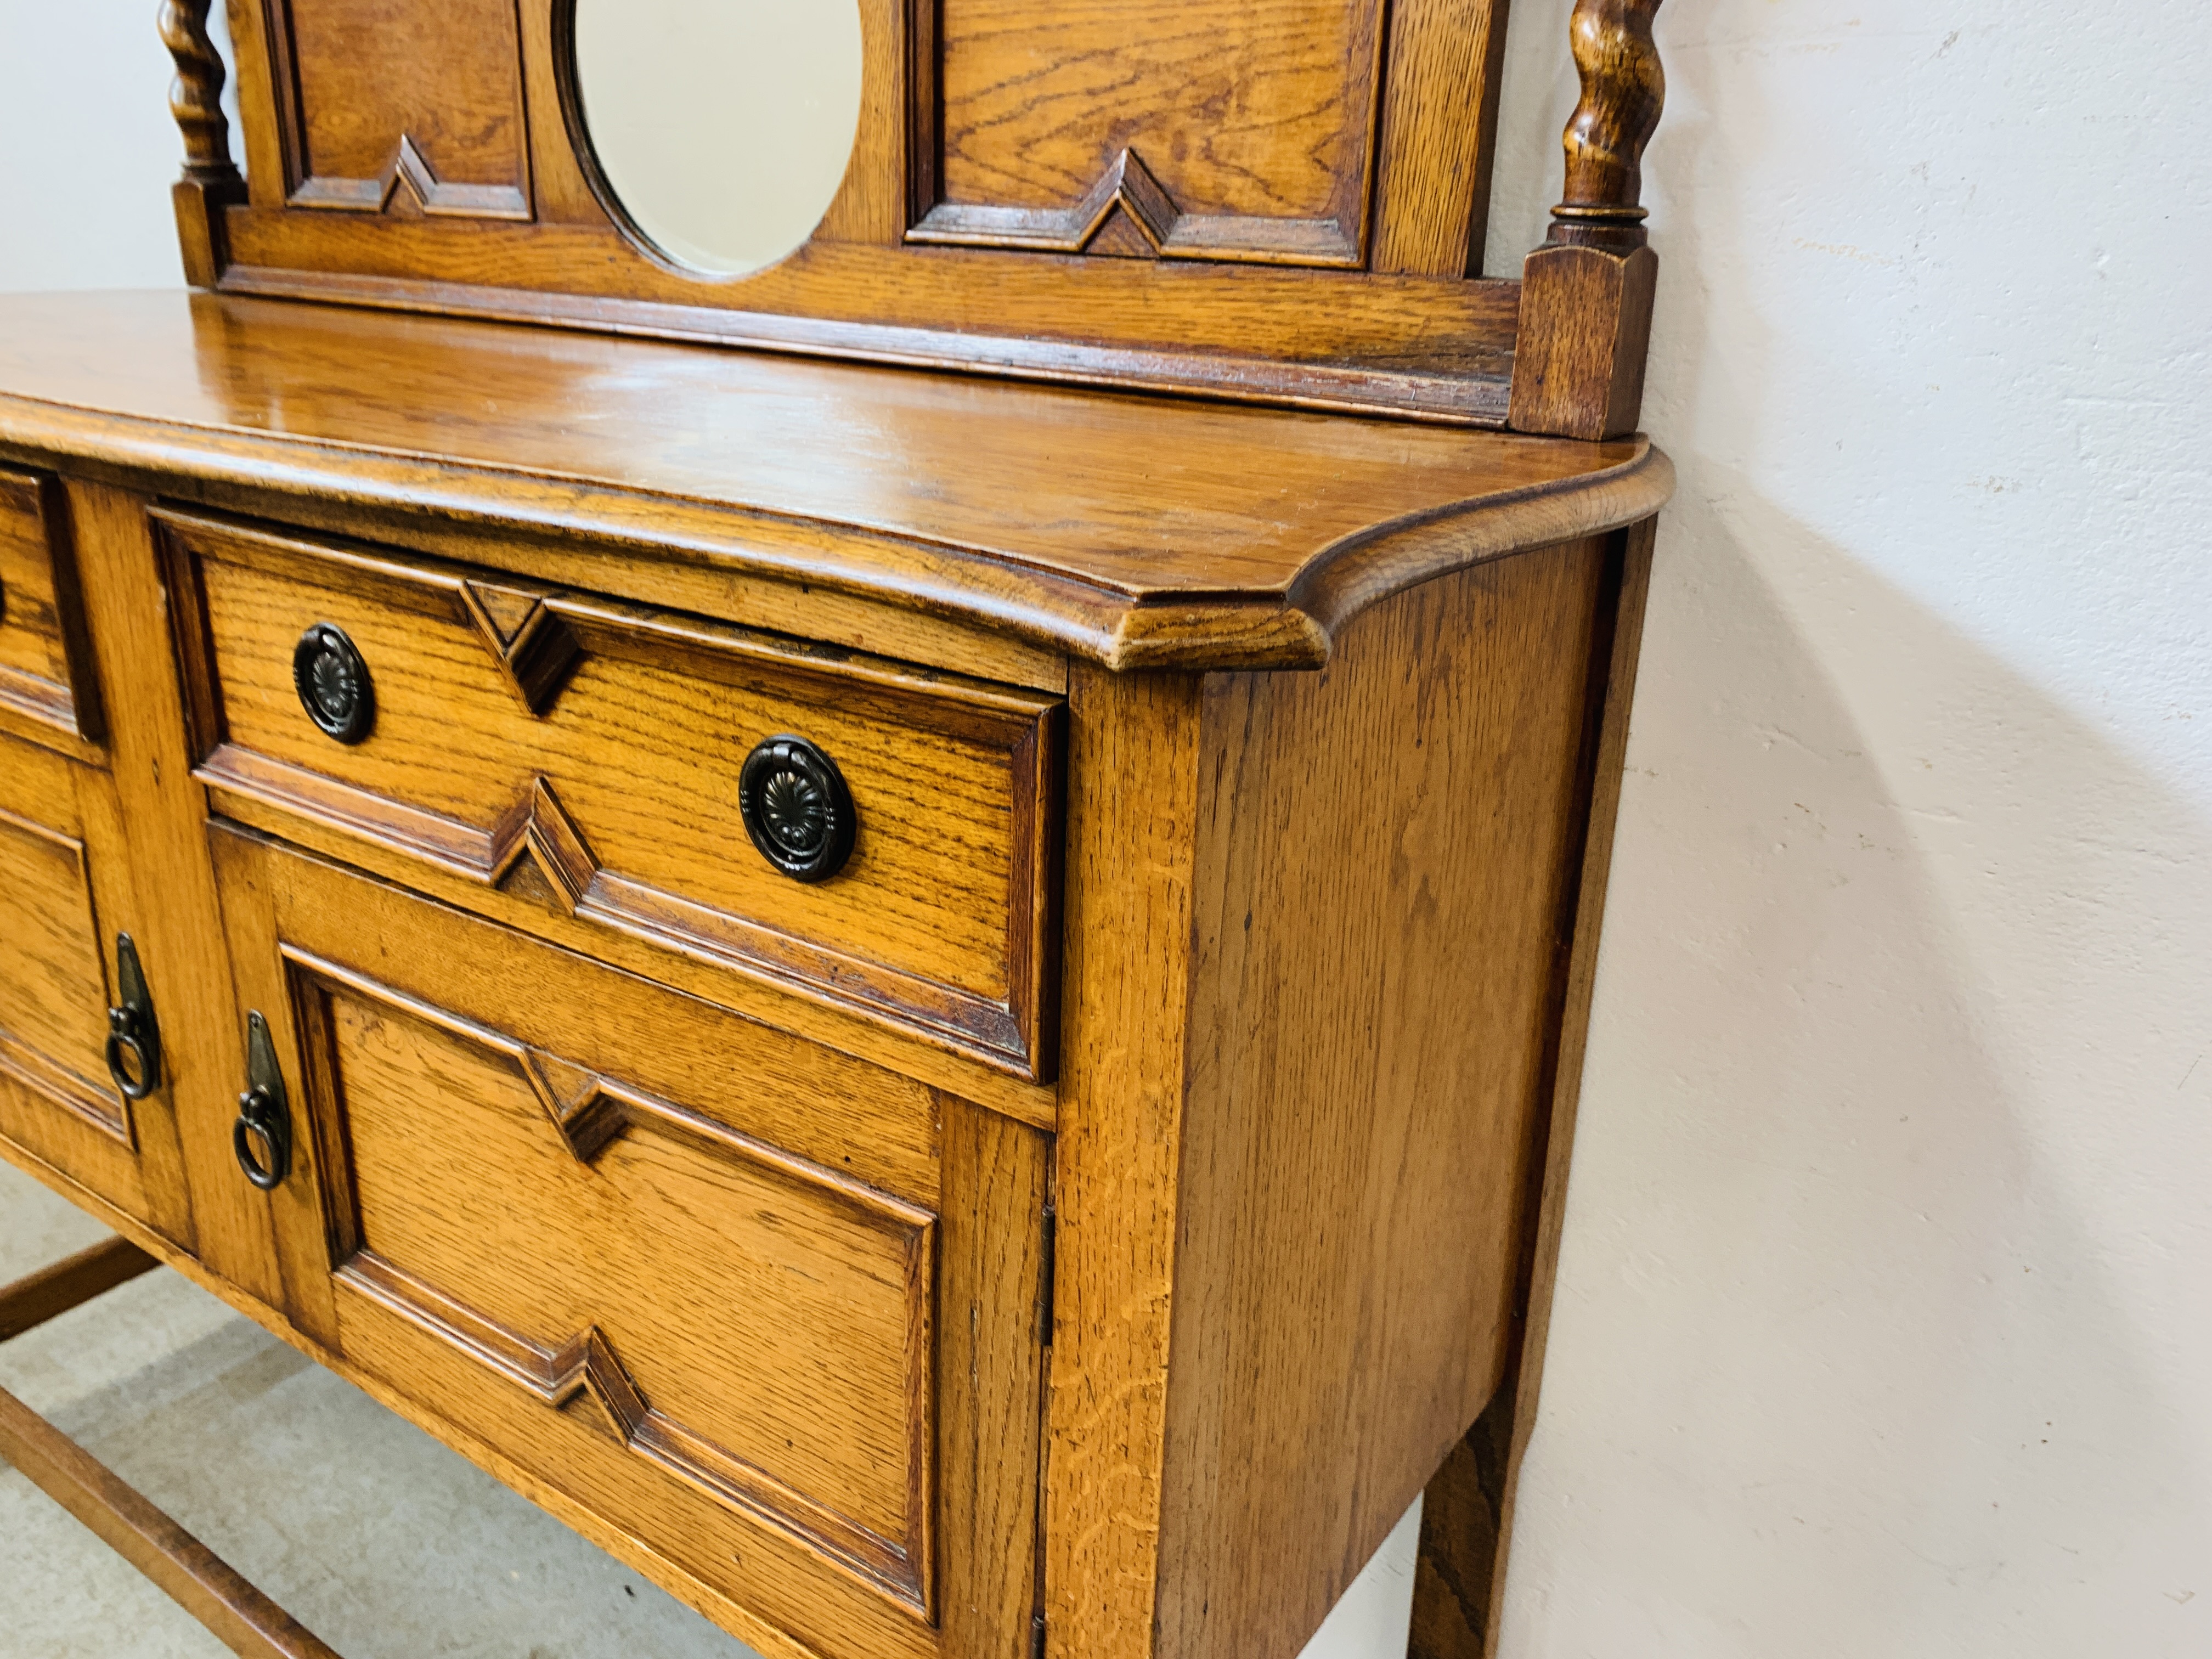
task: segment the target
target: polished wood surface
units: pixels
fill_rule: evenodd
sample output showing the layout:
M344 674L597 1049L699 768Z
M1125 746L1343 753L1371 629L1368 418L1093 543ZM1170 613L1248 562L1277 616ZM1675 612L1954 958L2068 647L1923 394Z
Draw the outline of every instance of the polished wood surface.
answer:
M154 1257L125 1238L112 1237L96 1243L0 1288L0 1342L19 1335L160 1265Z
M1583 90L1565 135L1566 161L1565 195L1554 210L1550 242L1627 249L1645 245L1645 210L1641 205L1641 166L1644 148L1657 128L1664 104L1664 70L1653 39L1653 24L1662 0L1577 0L1571 25L1571 42Z
M54 478L0 468L0 729L52 747L81 759L98 761L103 723L64 497Z
M1209 682L1205 702L1194 977L1168 1402L1170 1472L1160 1531L1162 1647L1176 1654L1291 1659L1494 1389L1503 1363L1530 1124L1541 1081L1547 978L1577 814L1587 659L1602 599L1603 547L1583 542L1426 586L1363 618L1325 677L1240 675Z
M1572 46L1582 94L1565 132L1565 194L1555 209L1546 243L1524 262L1519 333L1511 386L1510 424L1516 429L1590 440L1613 438L1634 430L1638 422L1657 273L1640 200L1642 156L1662 112L1666 82L1651 29L1662 0L1577 0L1571 21Z
M1032 1079L1050 1073L1058 700L545 589L513 586L485 573L196 519L162 516L175 617L192 702L198 775L217 787L374 841L490 888L792 988ZM854 790L860 827L851 859L834 882L794 882L751 851L738 817L734 778L753 744L787 732L821 744ZM335 743L307 718L294 686L293 651L306 629L337 625L362 653L377 692L374 729L357 744Z
M0 1141L66 1172L131 1214L173 1237L188 1239L192 1231L168 1090L136 1102L124 1098L106 1068L108 1009L119 1000L112 972L114 933L141 926L122 813L112 782L104 773L0 736ZM170 969L185 959L149 951L143 956L158 1014L167 1013Z
M1555 1006L1540 1107L1531 1127L1544 1152L1532 1164L1504 1385L1428 1486L1419 1544L1409 1659L1478 1659L1498 1651L1504 1581L1519 1471L1538 1409L1593 990L1652 561L1654 526L1640 526L1617 538L1617 596L1610 600L1591 661L1594 759L1587 775L1588 802L1578 816L1581 846L1571 893L1571 940L1555 963Z
M1638 172L1663 94L1649 0L1575 0L1578 104L1553 235L1511 283L1479 270L1506 13L1504 0L1031 6L1020 0L865 0L860 127L843 188L808 246L770 271L709 286L636 247L588 149L567 1L233 0L247 178L232 163L204 0L163 10L188 161L175 204L193 294L6 297L0 316L0 1149L128 1239L24 1301L25 1317L155 1255L369 1391L774 1659L1291 1659L1415 1493L1431 1480L1413 1630L1420 1659L1487 1652L1541 1363L1652 527L1673 471L1635 428L1655 283ZM744 828L736 782L755 743L791 732L822 744L858 804L851 860L817 885L771 870ZM163 1086L126 1103L100 1061L117 933L131 933L160 1012ZM204 1600L220 1571L115 1491L86 1501L125 1548ZM373 720L304 708L294 649L338 628L374 686Z
M116 699L115 775L144 806L125 845L161 977L175 938L192 970L166 1024L186 1157L162 1188L190 1201L193 1271L762 1649L781 1656L1024 1656L1042 1618L1046 1652L1135 1659L1291 1653L1509 1370L1544 1133L1540 1096L1560 1046L1569 876L1581 867L1618 534L1485 562L1368 606L1322 673L1120 674L1079 661L1066 676L1063 1004L1056 1081L970 1104L910 1037L860 1043L852 1019L793 1019L793 1000L701 999L665 946L580 928L538 889L494 889L192 767L229 743L307 770L355 763L310 726L285 679L289 641L333 604L382 670L380 718L452 727L371 783L392 800L506 763L592 683L543 678L507 653L539 608L567 626L637 626L638 608L337 538L182 513L115 488L70 482L97 661ZM694 617L682 677L611 728L577 753L623 775L725 683L696 670L701 651L744 653L764 689L801 670L907 696L1056 710L1059 698L862 661ZM270 1019L299 1139L291 1176L265 1198L246 1184L229 1147L249 1010ZM805 1270L781 1299L689 1291L778 1261ZM698 734L669 763L708 788L732 764ZM100 1189L15 1144L7 1151L107 1217ZM99 781L106 773L27 746L42 765ZM380 881L271 839L378 868ZM304 609L269 621L284 583Z
M1650 515L1672 490L1672 467L1642 439L1595 446L1202 404L1097 396L630 341L598 340L330 308L168 295L21 296L0 301L0 442L64 459L368 507L422 508L495 526L705 550L722 567L951 615L1122 667L1316 665L1349 618L1387 594L1486 557L1601 531Z
M565 4L428 6L408 0L293 0L232 8L252 200L207 199L184 235L200 286L747 343L1054 380L1209 390L1217 395L1499 425L1507 412L1515 284L1479 279L1505 6L1298 0L1261 9L1228 0L1039 9L1014 0L864 0L862 113L842 187L807 246L771 269L735 280L702 278L641 246L596 162L577 79L572 15ZM193 107L179 107L197 167L221 139ZM203 32L189 35L194 75L209 61Z
M934 1630L957 1625L975 1644L952 1652L1014 1651L1031 1618L1036 1464L1016 1455L1040 1421L1042 1139L906 1081L363 879L224 831L215 841L243 1009L262 1007L277 1032L299 1141L294 1175L274 1196L293 1321L404 1395L410 1416L453 1418L621 1533L642 1538L817 1651L908 1655L936 1652Z

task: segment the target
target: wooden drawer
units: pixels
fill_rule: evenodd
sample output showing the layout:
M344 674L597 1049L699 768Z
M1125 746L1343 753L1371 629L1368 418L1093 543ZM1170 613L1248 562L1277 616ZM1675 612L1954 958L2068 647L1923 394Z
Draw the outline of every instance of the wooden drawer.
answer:
M120 1001L114 964L117 932L134 926L120 814L107 774L0 735L0 1139L179 1243L191 1239L189 1212L167 1089L136 1101L125 1097L106 1067L110 1008ZM151 983L156 1033L165 962L144 954L138 958ZM173 1044L164 1060L166 1075L179 1063Z
M507 1474L695 1600L702 1585L825 1653L902 1655L985 1653L1021 1652L1033 1591L1047 1137L908 1080L487 921L256 837L216 826L210 834L242 1007L266 1017L297 1146L274 1206L293 1319Z
M410 557L168 514L161 524L200 776L236 801L273 806L476 884L528 899L538 915L576 919L701 958L912 1033L1021 1078L1040 1079L1050 1065L1059 700ZM755 850L739 815L738 774L755 744L787 732L807 738L832 757L857 806L858 837L842 872L817 884L792 879ZM336 741L311 720L295 684L295 651L307 629L336 626L357 650L373 687L373 722L361 741Z
M101 735L100 708L60 489L52 478L0 468L0 728L85 758L94 757Z

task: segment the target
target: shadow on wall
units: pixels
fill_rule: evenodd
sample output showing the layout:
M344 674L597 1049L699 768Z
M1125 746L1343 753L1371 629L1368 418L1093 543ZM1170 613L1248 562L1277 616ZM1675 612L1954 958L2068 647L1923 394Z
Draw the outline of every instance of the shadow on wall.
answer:
M1546 1401L1521 1513L1505 1653L1869 1656L1988 1651L2008 1624L2038 1653L2094 1652L2116 1578L2179 1614L2201 1582L2200 1540L2171 1535L2161 1509L2212 1482L2212 1461L2160 1376L2171 1373L2108 1269L2111 1218L2082 1213L2130 1154L2089 1121L2055 1126L2025 1094L2074 1095L2085 1117L2115 1110L2095 1015L2081 1017L2079 1083L2020 1077L2005 1021L1983 1018L2028 963L2154 973L2195 941L2142 936L2136 906L2090 900L2140 883L2138 846L2168 852L2171 915L2212 915L2206 872L2179 858L2206 826L2094 733L1839 551L1735 495L1734 524L1765 525L1754 544L1686 502L1664 533L1614 873ZM1891 775L1762 568L1787 547L1801 585L1845 586L1869 631L1887 636L1899 672L1939 662L1979 707L2007 709L2023 751L1990 759L2033 775L1998 825L1906 803L1925 787ZM1988 890L1961 915L1962 888L2045 895L2058 914L1990 919ZM2174 1079L2201 1125L2207 1062ZM1765 718L1716 730L1715 714L1741 707ZM2064 985L2034 987L2063 1022Z
M2203 1259L2208 1219L2185 1195L2211 1163L2212 1025L2212 824L2197 805L1881 573L1942 564L1996 575L2014 550L1946 543L1890 467L1905 433L1856 423L1881 392L1839 381L1827 408L1805 406L1807 360L1847 376L1860 365L1807 317L1805 334L1778 338L1747 273L1759 208L1705 153L1724 109L1731 143L1771 129L1751 76L1719 48L1668 55L1677 91L1651 167L1679 185L1654 226L1663 268L1647 422L1680 465L1682 491L1663 522L1626 778L1546 1391L1518 1514L1504 1654L1741 1659L2203 1652L2211 1462L2179 1316L2154 1293L2178 1253ZM1762 495L1765 422L1826 435L1861 490L1899 497L1848 515L1893 538L1855 552ZM1999 433L1957 434L1962 465ZM1564 120L1571 71L1547 94Z

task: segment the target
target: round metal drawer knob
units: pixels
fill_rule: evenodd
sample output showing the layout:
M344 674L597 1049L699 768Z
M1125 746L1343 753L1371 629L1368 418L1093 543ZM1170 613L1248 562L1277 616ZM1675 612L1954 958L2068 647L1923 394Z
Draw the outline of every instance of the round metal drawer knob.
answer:
M750 840L764 858L783 873L802 882L822 882L837 874L851 856L857 829L857 814L850 792L835 763L817 746L799 737L783 733L763 740L749 753L739 775L739 811Z
M343 630L329 623L318 623L306 630L295 650L294 668L295 689L303 708L320 731L341 744L358 744L370 734L374 720L374 690L368 668L358 650Z

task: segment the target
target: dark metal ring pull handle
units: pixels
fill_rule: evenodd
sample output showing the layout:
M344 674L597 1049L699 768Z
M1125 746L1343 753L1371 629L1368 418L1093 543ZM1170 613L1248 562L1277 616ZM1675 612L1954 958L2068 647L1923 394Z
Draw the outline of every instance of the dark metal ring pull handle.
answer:
M289 1173L291 1156L291 1132L283 1083L264 1018L256 1010L248 1016L249 1086L239 1097L240 1113L233 1129L234 1152L249 1182L265 1192L281 1185Z
M134 942L129 933L119 933L117 939L117 978L120 1003L107 1009L109 1032L105 1047L106 1063L116 1089L126 1101L146 1099L161 1087L161 1054L157 1020Z
M853 798L836 763L819 747L802 738L783 733L763 740L750 752L740 772L738 793L741 817L753 845L777 870L801 882L818 883L835 876L851 857L857 830L857 814Z
M295 686L302 708L320 731L341 744L357 744L369 737L374 720L374 685L365 660L345 633L333 624L319 623L305 631L295 647L293 666Z

